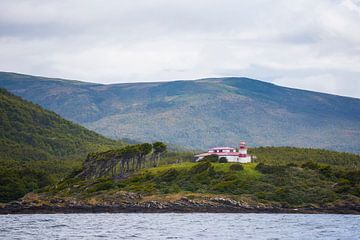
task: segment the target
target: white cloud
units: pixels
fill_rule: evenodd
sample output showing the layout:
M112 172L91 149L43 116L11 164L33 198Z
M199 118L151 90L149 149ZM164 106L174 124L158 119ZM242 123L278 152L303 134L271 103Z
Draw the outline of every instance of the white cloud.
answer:
M0 4L0 70L107 83L120 82L149 81L229 76L248 76L288 86L356 97L360 97L360 2L356 0L291 1L281 0L276 1L262 0L245 1L229 0L186 0L178 1L160 0L102 1L98 0L60 1L30 0L2 0Z

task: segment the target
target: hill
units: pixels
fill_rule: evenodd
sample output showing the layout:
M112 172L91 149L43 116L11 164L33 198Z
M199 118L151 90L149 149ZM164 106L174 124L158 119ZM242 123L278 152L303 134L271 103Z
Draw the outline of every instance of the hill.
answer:
M358 99L288 88L248 78L229 78L203 79L191 81L115 84L106 85L39 77L3 72L0 76L0 86L10 91L57 113L66 118L76 122L106 136L114 138L128 138L143 142L158 140L195 149L205 149L212 146L221 145L236 146L240 138L247 141L250 146L290 146L319 148L360 153L360 100Z
M75 167L80 167L81 161L90 151L96 151L103 150L123 145L122 143L111 140L64 119L52 112L43 109L39 106L24 100L10 93L3 89L0 89L0 201L7 201L20 197L29 191L45 186L66 175Z
M314 213L318 212L345 213L360 213L360 156L314 149L280 148L260 148L252 149L253 153L257 154L256 162L244 164L234 163L202 162L198 163L188 162L180 162L176 164L165 164L158 167L152 167L138 170L129 175L119 178L114 173L114 167L109 167L108 163L115 163L113 159L122 154L121 159L127 159L126 148L98 153L88 156L83 168L59 183L50 187L39 193L28 195L19 202L0 208L0 212L69 212L197 212L295 212ZM285 157L279 163L267 153L277 154ZM99 176L99 169L92 164L99 166L106 170Z
M54 113L43 109L41 107L26 101L0 88L0 143L0 154L3 159L26 160L40 160L61 159L83 157L90 151L98 150L103 146L115 146L116 142L102 136L83 127L66 120Z

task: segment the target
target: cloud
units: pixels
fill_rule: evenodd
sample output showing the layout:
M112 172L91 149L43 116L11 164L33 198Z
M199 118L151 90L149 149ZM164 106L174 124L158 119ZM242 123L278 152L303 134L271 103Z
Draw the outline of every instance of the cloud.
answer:
M229 76L247 76L287 86L356 97L360 97L360 4L358 0L291 1L281 0L277 1L261 0L246 1L226 0L169 1L165 0L132 0L125 1L109 0L105 2L100 0L60 1L28 0L2 0L0 4L2 11L0 18L0 70L105 83L188 79Z

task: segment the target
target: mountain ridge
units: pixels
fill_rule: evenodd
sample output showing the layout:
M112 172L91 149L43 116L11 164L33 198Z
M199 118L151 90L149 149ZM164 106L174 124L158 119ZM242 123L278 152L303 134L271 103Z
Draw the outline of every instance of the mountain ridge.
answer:
M0 86L6 88L12 92L38 104L99 133L114 138L129 138L138 141L148 141L159 140L191 148L203 149L216 145L236 145L240 138L247 140L250 145L289 146L324 148L340 151L360 152L360 147L357 143L360 139L360 99L279 86L274 84L248 78L229 77L225 78L208 78L191 81L183 80L160 82L105 84L87 83L75 84L70 80L52 81L50 77L47 81L38 81L32 76L25 81L21 75L15 78L8 73L0 73Z
M265 81L258 79L241 76L233 77L235 76L213 77L207 77L195 79L182 79L172 80L150 81L128 82L110 83L106 83L88 82L84 80L70 79L53 77L49 77L38 75L33 75L24 73L20 73L9 71L0 71L0 74L18 75L19 76L40 78L37 80L49 81L68 82L97 86L95 85L103 86L114 85L112 86L119 85L124 85L153 84L157 84L177 82L198 81L216 80L221 79L244 79L261 82L261 83L288 89L293 90L297 90L312 93L322 94L327 95L346 98L354 99L359 100L360 98L355 97L324 92L320 92L313 90L290 87L270 82Z

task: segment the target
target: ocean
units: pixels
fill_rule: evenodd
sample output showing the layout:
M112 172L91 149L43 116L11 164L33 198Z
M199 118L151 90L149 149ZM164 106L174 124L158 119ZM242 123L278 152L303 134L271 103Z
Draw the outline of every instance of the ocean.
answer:
M184 214L170 213L126 213L108 214L42 214L20 215L0 215L0 239L15 239L28 240L49 239L222 239L311 239L360 239L360 215L321 214L248 214L228 213L224 214L218 213L188 213Z

